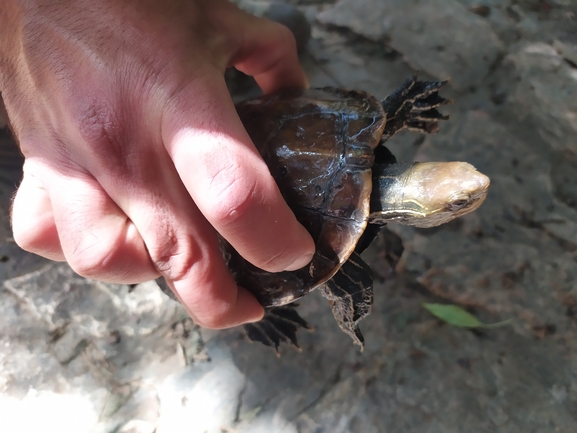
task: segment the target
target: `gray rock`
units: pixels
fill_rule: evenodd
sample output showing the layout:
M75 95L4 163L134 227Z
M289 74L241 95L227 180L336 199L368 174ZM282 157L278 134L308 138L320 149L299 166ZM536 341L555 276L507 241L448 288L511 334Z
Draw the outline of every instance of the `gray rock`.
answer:
M417 0L342 0L333 7L320 13L317 17L321 23L350 28L353 32L376 41L382 41L403 55L404 59L415 69L424 71L439 79L451 78L452 84L457 90L463 90L478 86L502 53L503 46L488 23L484 19L470 11L458 1L444 0L434 0L422 2ZM456 39L461 43L455 44Z
M177 324L190 320L179 305L166 299L154 283L140 285L131 293L126 286L116 286L87 280L75 275L65 264L47 264L39 270L5 281L1 290L2 320L0 324L0 367L1 373L0 388L6 399L0 402L0 413L18 400L22 400L19 410L31 407L33 413L46 404L53 409L40 417L28 417L23 420L18 410L0 419L1 431L12 431L1 426L22 424L30 431L62 431L67 426L77 426L76 431L85 431L89 428L118 428L128 423L127 429L144 428L152 422L156 424L159 409L156 394L164 378L202 356L202 343L193 336L198 333L198 327L192 327L184 339L179 336ZM41 428L43 424L58 426L52 430Z
M521 119L527 118L538 127L538 132L542 139L554 150L577 152L577 143L574 138L577 134L577 75L575 67L567 62L572 53L567 45L563 45L566 54L565 58L552 44L541 43L521 44L507 56L506 62L512 65L517 80L512 84L511 96L513 105Z

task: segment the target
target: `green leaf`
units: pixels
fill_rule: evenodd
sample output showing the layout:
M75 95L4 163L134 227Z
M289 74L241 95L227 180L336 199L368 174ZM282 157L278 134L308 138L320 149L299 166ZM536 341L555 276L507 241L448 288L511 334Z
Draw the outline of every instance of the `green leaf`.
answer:
M510 324L513 319L509 319L504 321L492 324L485 324L481 322L474 316L459 306L454 305L450 305L430 303L423 303L422 306L439 319L451 325L466 328L491 328L503 326Z

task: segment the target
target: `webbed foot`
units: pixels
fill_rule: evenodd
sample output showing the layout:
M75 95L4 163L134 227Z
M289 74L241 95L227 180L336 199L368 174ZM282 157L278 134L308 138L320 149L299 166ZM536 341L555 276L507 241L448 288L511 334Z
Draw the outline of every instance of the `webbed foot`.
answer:
M322 295L330 301L333 314L341 330L346 333L352 338L354 343L360 345L362 351L364 347L364 338L358 326L359 321L370 314L373 298L373 278L371 269L361 258L357 253L353 253L334 276L321 288Z
M261 343L274 349L279 356L279 346L282 342L289 343L300 350L297 339L296 333L300 327L309 330L313 329L298 313L295 308L299 305L294 303L283 306L266 308L264 317L258 322L245 324L244 327L248 338L252 341Z
M452 102L438 95L438 90L445 85L448 81L417 81L416 75L414 75L408 79L394 92L382 101L382 106L385 111L387 120L381 143L387 140L402 129L407 129L422 133L436 133L438 130L438 120L447 120L449 116L442 115L436 108Z

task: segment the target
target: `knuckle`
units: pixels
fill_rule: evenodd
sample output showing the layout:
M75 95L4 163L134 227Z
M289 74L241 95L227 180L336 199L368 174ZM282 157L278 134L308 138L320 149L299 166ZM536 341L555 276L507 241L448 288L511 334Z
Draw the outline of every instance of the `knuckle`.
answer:
M213 264L205 255L198 253L198 248L192 249L188 247L161 246L152 254L153 262L157 268L166 278L174 283L181 300L190 312L197 324L203 327L213 329L220 329L230 326L230 318L231 312L234 308L234 299L215 299L210 293L215 278ZM180 290L178 287L180 282L186 282Z
M193 268L198 266L203 260L203 255L201 250L191 237L187 235L179 235L170 229L161 236L151 245L147 245L148 251L153 264L159 272L171 281L185 280Z
M91 236L82 236L78 242L77 247L72 251L66 255L66 259L71 268L80 275L87 278L98 278L107 277L110 270L114 268L114 247Z
M115 128L115 124L107 109L101 106L105 104L103 104L92 101L92 103L88 103L79 110L76 114L77 127L82 138L89 143L101 144L103 142L109 142Z
M194 320L196 324L206 328L215 329L221 329L239 324L238 316L243 314L238 312L238 288L224 264L223 252L213 248L213 244L195 240L190 237L177 237L173 231L172 236L168 232L165 241L152 247L148 245L149 252L155 266L170 284L171 288ZM215 237L214 242L220 242Z
M10 219L14 242L23 250L44 256L51 255L60 251L60 244L56 232L54 219L50 214L44 213L28 200L20 195L23 189L19 189L13 201L10 213Z
M166 279L171 282L181 301L185 305L197 324L206 328L219 329L230 326L230 314L234 309L236 298L235 293L224 291L215 297L213 292L215 284L222 281L222 270L215 260L222 260L222 256L214 257L210 254L210 247L204 247L190 237L179 237L174 232L166 234L163 241L148 247L151 258L155 266ZM219 285L218 292L223 288Z
M257 191L257 183L248 176L241 167L235 166L228 166L220 169L211 176L210 189L210 196L212 198L208 205L207 212L211 221L221 227L233 227L242 222L246 214L255 206L259 205L263 201Z
M57 238L56 239L52 239L49 227L31 226L25 226L21 224L14 224L12 229L14 242L23 250L48 258L54 259L61 258L62 254L60 244Z

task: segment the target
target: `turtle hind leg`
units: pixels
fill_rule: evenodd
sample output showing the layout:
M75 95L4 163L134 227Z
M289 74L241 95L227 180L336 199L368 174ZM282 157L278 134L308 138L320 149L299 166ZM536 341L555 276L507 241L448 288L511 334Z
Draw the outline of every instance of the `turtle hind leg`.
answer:
M370 314L373 297L373 278L371 269L361 258L357 253L353 253L334 276L321 288L322 295L330 301L333 314L341 330L346 333L352 338L354 343L360 345L362 351L364 347L364 338L358 326L359 321Z
M285 306L273 307L265 309L265 316L258 322L245 324L244 327L247 337L252 341L261 343L274 349L279 356L279 347L282 342L289 343L300 350L297 339L296 334L299 328L303 328L312 331L312 327L300 316L296 310L297 304L290 304Z
M452 102L438 95L439 89L445 85L448 81L417 81L416 75L414 75L408 79L394 92L382 101L382 105L386 115L386 123L385 128L381 142L385 141L402 129L407 129L422 133L434 133L438 131L438 121L448 119L448 116L443 115L437 111L438 107Z

